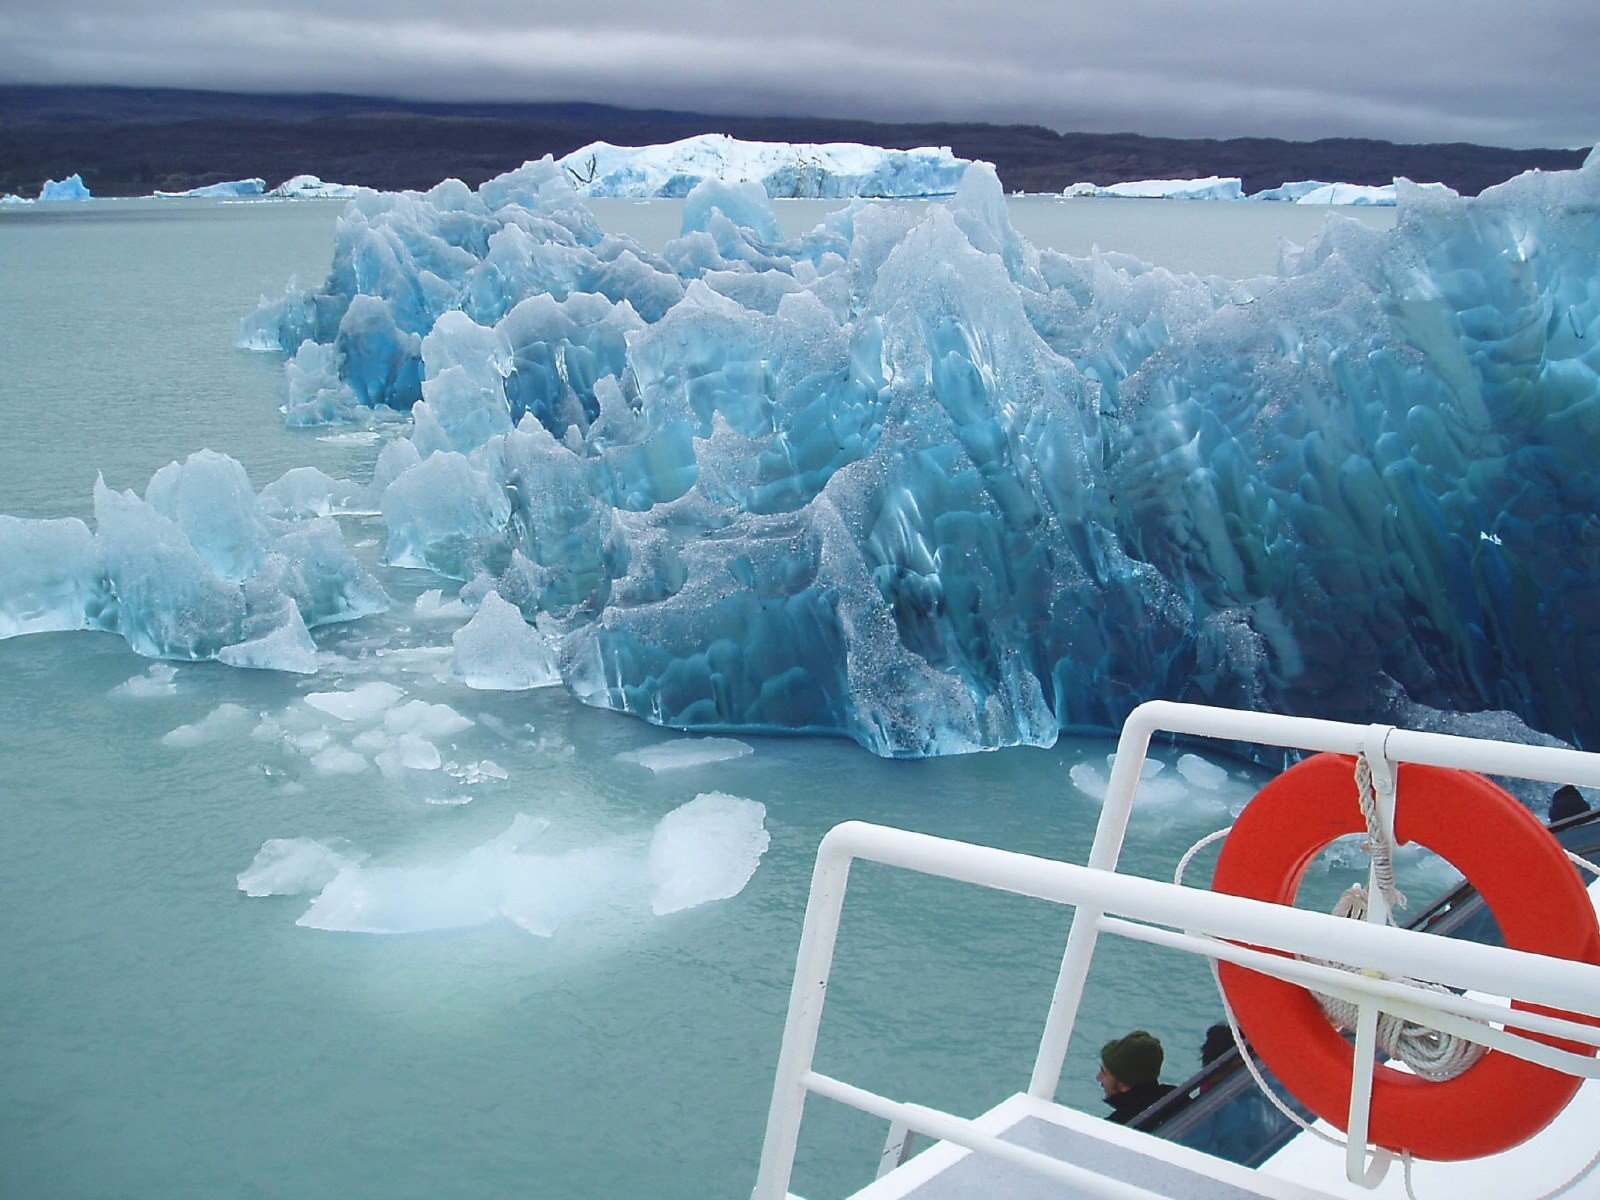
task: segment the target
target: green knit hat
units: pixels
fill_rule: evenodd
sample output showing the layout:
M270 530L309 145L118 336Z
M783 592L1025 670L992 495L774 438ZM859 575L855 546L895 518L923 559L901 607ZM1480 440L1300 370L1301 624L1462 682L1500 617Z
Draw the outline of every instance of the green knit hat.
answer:
M1132 1087L1144 1083L1158 1081L1163 1063L1164 1053L1160 1041L1145 1030L1135 1030L1124 1037L1107 1042L1101 1049L1101 1061L1108 1073L1125 1085Z

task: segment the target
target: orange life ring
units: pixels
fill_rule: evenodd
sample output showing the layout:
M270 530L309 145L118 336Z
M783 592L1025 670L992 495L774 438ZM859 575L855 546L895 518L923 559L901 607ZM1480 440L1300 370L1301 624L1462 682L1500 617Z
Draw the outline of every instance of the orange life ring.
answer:
M1403 763L1398 772L1395 841L1420 844L1449 861L1482 894L1510 948L1600 965L1600 930L1585 886L1558 843L1528 810L1489 780L1468 772ZM1375 1069L1370 1118L1371 1143L1428 1160L1461 1160L1496 1153L1519 1144L1545 1127L1568 1103L1580 1085L1579 1079L1493 1049L1465 1072L1449 1081L1433 1082L1379 1064ZM1248 805L1224 843L1211 885L1218 892L1292 905L1308 865L1334 838L1364 831L1350 757L1321 753L1298 763L1267 785ZM1353 1048L1330 1024L1309 990L1224 961L1219 964L1222 987L1255 1054L1296 1098L1339 1129L1347 1123ZM1543 1036L1543 1041L1581 1054L1593 1049Z

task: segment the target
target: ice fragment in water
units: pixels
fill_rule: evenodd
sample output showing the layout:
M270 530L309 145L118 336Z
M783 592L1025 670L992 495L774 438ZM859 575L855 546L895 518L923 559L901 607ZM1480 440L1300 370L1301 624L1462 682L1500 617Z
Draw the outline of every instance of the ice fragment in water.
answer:
M174 695L177 691L176 679L177 668L164 663L155 663L144 673L132 677L111 691L111 695L135 698L148 698Z
M1223 786L1229 777L1226 769L1192 753L1187 753L1180 756L1177 762L1177 770L1187 782L1197 787L1209 790L1215 790Z
M177 727L163 736L161 740L164 745L181 748L191 748L209 743L234 733L242 733L252 720L250 712L238 704L223 703L198 722Z
M654 831L648 853L648 868L652 886L651 911L660 916L739 894L753 875L771 840L764 826L765 808L761 803L723 793L704 793L665 816Z
M449 706L442 704L434 704L419 700L413 700L396 708L389 709L384 715L384 729L395 735L409 734L424 738L444 738L471 728L473 722Z
M266 840L249 867L237 877L239 890L252 897L301 895L319 892L343 870L359 861L359 857L335 849L325 843L308 838L289 838Z
M744 757L753 753L752 747L736 739L708 737L673 741L617 755L618 761L635 763L658 773L665 771L697 767Z
M414 608L417 618L423 620L433 620L468 617L471 611L466 604L456 598L444 601L442 589L429 589L420 594L415 603Z
M380 682L368 682L347 691L308 693L304 701L312 707L342 721L362 721L377 717L399 701L405 694L403 690L391 684Z
M516 607L492 591L486 595L474 617L453 635L453 673L470 687L483 690L519 690L560 684L560 676L550 652L538 630L528 624Z
M312 768L319 774L334 776L358 774L366 770L369 765L365 757L349 749L335 745L331 745L312 755L310 760Z
M22 520L0 514L0 638L40 632L75 630L86 626L86 606L91 580L93 540L86 524L76 519L46 520Z

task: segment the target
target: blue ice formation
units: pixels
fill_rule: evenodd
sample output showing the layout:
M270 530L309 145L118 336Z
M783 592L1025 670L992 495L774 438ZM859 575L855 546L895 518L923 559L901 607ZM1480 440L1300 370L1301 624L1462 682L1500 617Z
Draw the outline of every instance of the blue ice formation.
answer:
M957 158L948 147L922 147L903 151L853 143L816 144L746 141L719 134L704 134L661 145L626 148L596 141L556 160L580 194L592 197L684 197L700 182L756 183L771 197L924 197L953 195L969 160Z
M267 513L236 460L204 450L155 473L142 498L97 482L94 495L95 531L78 519L30 520L0 515L0 638L40 632L97 629L120 634L139 655L178 660L214 659L236 666L310 673L316 669L316 650L307 629L384 611L389 601L379 584L352 557L335 522L326 517L282 520Z
M1239 283L1174 274L1114 253L1078 259L1034 248L1014 232L994 173L974 166L948 205L851 204L799 239L784 239L760 187L701 183L687 199L682 235L657 252L602 230L555 163L533 163L472 190L461 184L358 199L342 219L328 282L266 306L246 323L245 342L290 352L288 420L324 420L380 406L413 414L413 437L389 444L377 464L391 560L495 589L554 642L564 685L585 701L685 729L819 732L847 736L881 754L909 756L1053 741L1062 730L1112 729L1137 702L1158 696L1362 720L1425 709L1508 710L1538 729L1587 745L1600 736L1600 470L1600 157L1576 172L1526 175L1470 200L1401 185L1397 227L1384 232L1336 218L1271 276Z
M1240 177L1209 176L1201 178L1129 181L1102 186L1087 182L1080 182L1068 186L1062 194L1068 197L1079 197L1237 201L1245 198Z
M75 201L88 200L92 198L80 175L76 173L62 180L47 180L42 187L38 200L42 202Z
M265 180L260 177L242 180L228 181L202 186L179 192L155 191L154 196L162 198L201 198L228 199L261 197L265 190Z

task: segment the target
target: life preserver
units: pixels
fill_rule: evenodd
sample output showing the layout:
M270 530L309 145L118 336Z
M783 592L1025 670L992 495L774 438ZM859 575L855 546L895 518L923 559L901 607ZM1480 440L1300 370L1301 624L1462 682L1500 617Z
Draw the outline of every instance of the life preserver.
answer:
M1467 772L1403 763L1397 772L1396 843L1418 843L1449 861L1481 893L1510 948L1600 965L1600 930L1585 886L1559 844L1527 809L1491 781ZM1519 1144L1545 1127L1573 1097L1581 1080L1493 1049L1460 1076L1435 1083L1382 1065L1375 1066L1369 1136L1374 1145L1431 1160L1461 1160L1496 1153ZM1292 905L1308 864L1336 837L1365 831L1350 758L1324 753L1298 763L1270 783L1250 802L1224 842L1213 879L1214 891ZM1353 1048L1325 1017L1312 993L1299 986L1226 962L1219 964L1222 987L1253 1050L1285 1088L1316 1114L1342 1130L1347 1123ZM1545 1042L1581 1054L1593 1049L1547 1036Z

